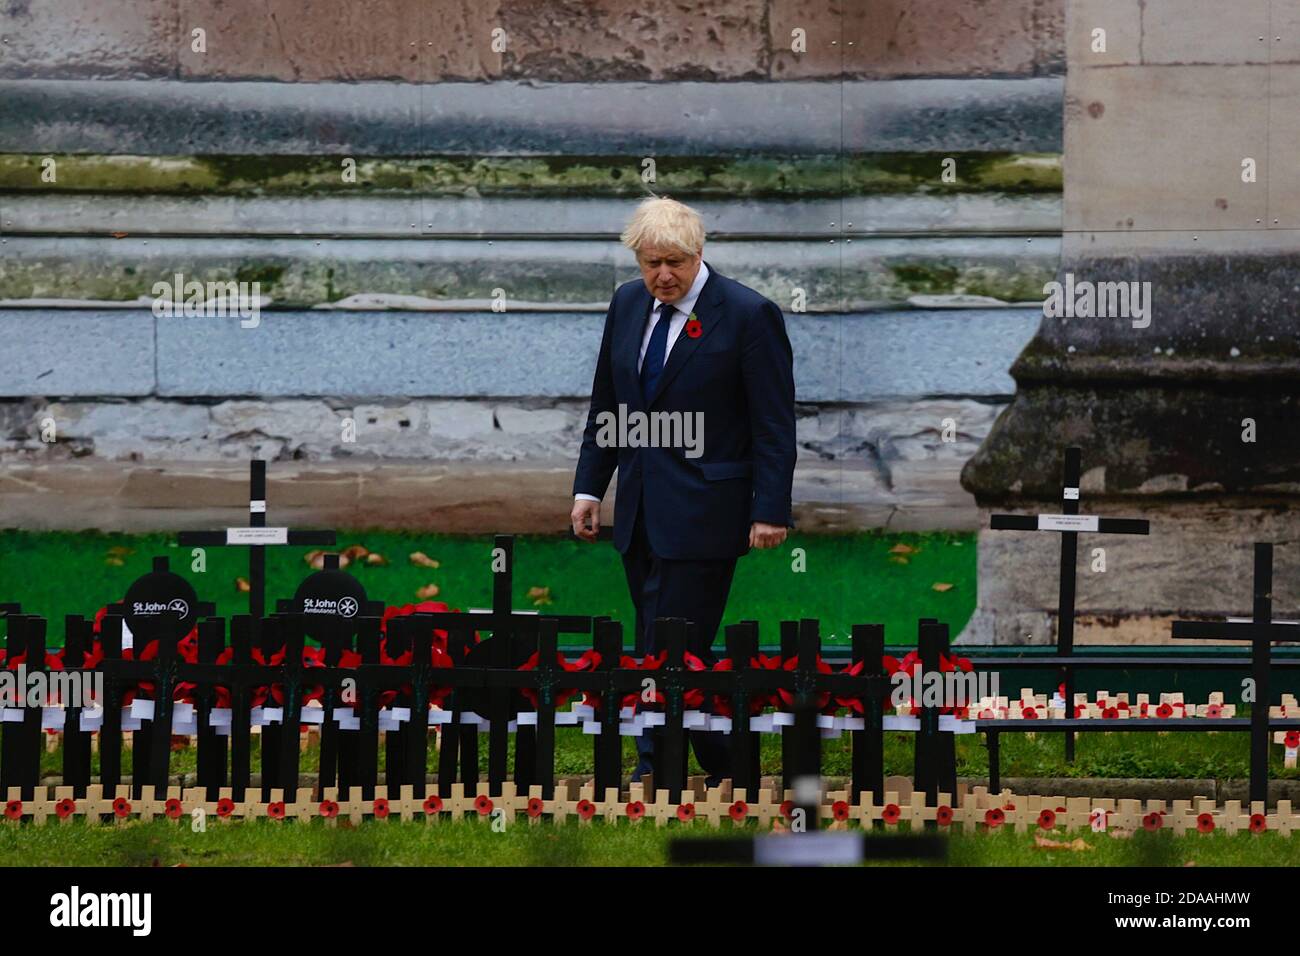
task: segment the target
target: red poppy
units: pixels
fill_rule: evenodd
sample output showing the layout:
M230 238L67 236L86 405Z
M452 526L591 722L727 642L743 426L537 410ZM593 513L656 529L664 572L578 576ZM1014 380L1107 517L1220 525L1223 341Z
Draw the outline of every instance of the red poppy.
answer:
M1261 813L1255 813L1250 816L1249 825L1250 831L1256 833L1264 832L1267 828L1267 823L1265 815Z
M787 710L792 709L795 699L795 692L782 688L778 690L779 706ZM814 696L814 706L820 711L826 708L831 695L829 691L817 691ZM829 674L833 672L829 664L817 653L814 666L815 671L822 674ZM783 664L783 670L794 672L798 666L798 658L792 657Z
M183 809L181 801L176 798L169 798L165 801L164 810L164 814L171 819L177 819L182 815Z
M644 805L641 801L632 801L626 805L625 811L628 818L632 820L640 820L644 815L645 810Z
M936 811L936 821L939 826L949 826L953 822L954 814L952 808L946 805L940 805Z
M1207 812L1203 812L1197 816L1197 828L1199 832L1204 833L1212 832L1215 828L1215 823L1212 814Z
M377 818L386 818L389 814L390 810L389 801L384 798L376 798L373 803L373 815Z
M1003 809L1005 811L1014 811L1016 808L1014 803L1010 802L1004 804Z
M485 816L491 813L493 809L493 801L486 795L481 794L475 798L474 805L475 809L481 816Z
M278 801L267 804L267 815L269 818L279 820L284 818L286 810L284 803Z
M76 804L74 800L70 798L63 798L56 803L55 809L57 816L61 819L66 819L74 813L76 809Z
M1022 719L1037 719L1038 715L1036 709L1031 706L1029 707L1023 707L1021 713Z
M112 804L112 808L115 815L121 818L129 815L132 809L129 801L122 797L117 797Z
M899 671L916 677L921 665L919 653L913 649L900 660L888 655L882 656L882 662L887 674L891 676Z
M1161 719L1168 719L1172 717L1173 713L1173 709L1171 705L1166 702L1159 705L1156 711L1156 716Z
M320 815L326 818L332 818L337 816L339 808L337 802L330 800L326 800L320 803L319 810Z
M901 811L897 804L890 803L883 809L881 817L884 823L889 824L894 824L898 822L901 816Z
M1163 825L1163 818L1159 812L1150 812L1143 817L1143 828L1150 833L1160 829Z
M1005 814L1001 808L994 807L987 810L985 816L985 823L991 828L996 828L1002 825L1005 820Z
M738 800L732 803L728 810L730 818L734 822L741 822L746 818L748 811L746 803Z
M1223 710L1222 705L1215 703L1208 705L1206 714L1207 718L1221 718Z
M596 806L590 800L584 799L578 802L576 809L580 818L584 820L589 820L596 814Z
M939 658L940 672L952 672L956 671L971 672L974 668L969 658L965 658L954 654L950 656L941 652Z
M23 814L23 805L21 800L9 800L6 804L4 813L6 818L10 820L20 820Z
M531 797L527 804L527 815L532 818L537 818L541 816L544 811L544 801L538 797Z
M219 817L224 818L230 816L234 809L235 804L233 800L229 798L221 798L217 803L217 813Z
M780 805L779 809L781 814L785 819L789 820L793 818L794 802L791 800L785 800Z
M1067 813L1067 808L1063 806L1059 806L1055 809L1057 813Z
M1117 719L1119 715L1118 707L1109 706L1104 709L1102 715L1104 719Z
M1293 730L1286 733L1284 740L1284 746L1290 749L1295 749L1300 748L1300 731Z
M1050 809L1045 808L1041 810L1038 819L1038 826L1043 829L1050 830L1054 828L1056 824L1056 815L1054 811Z
M750 716L757 716L775 699L775 693L750 693L748 700L748 711ZM729 718L733 716L732 695L728 693L713 695L714 714ZM767 670L778 670L782 667L780 658L759 654L750 659L749 666L754 669ZM712 670L722 672L728 672L734 670L734 662L728 657L715 662ZM861 705L858 701L856 708L861 714ZM837 699L840 703L846 705L845 699ZM860 669L861 664L855 666Z
M840 822L845 821L849 818L850 812L849 804L845 801L840 800L834 802L832 806L832 813L833 819Z
M434 815L442 811L443 803L441 798L437 794L428 796L423 804L423 812L427 815Z
M695 808L693 803L686 803L678 806L676 813L678 820L685 822L689 822L694 819L695 813Z
M703 329L701 322L696 318L692 317L687 320L684 326L683 330L688 337L692 339L697 339L702 335Z
M571 663L560 652L556 652L556 663L563 670L569 672L578 672L595 670L601 662L601 656L593 649L588 649L575 661ZM556 691L554 707L560 708L580 691L573 688L563 688ZM521 687L520 692L529 702L532 707L536 708L538 704L538 694L535 688ZM518 669L525 671L537 669L538 661L538 653L534 652Z

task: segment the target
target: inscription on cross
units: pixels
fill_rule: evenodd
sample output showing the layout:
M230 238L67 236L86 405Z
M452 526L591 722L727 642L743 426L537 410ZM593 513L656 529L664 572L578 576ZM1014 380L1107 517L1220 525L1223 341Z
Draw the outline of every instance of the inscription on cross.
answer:
M250 464L249 527L232 527L217 531L183 531L178 533L178 543L183 546L213 547L228 546L246 547L248 551L249 569L249 613L256 626L265 615L265 549L269 546L292 545L333 545L337 539L334 531L298 531L283 527L268 527L266 523L267 511L266 464L265 460L255 459Z

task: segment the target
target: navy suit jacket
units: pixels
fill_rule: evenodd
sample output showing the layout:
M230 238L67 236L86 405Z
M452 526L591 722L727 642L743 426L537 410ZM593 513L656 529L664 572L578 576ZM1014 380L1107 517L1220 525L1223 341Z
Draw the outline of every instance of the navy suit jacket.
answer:
M695 339L682 332L675 341L653 395L644 401L637 366L643 335L655 299L639 277L617 288L607 313L573 491L602 498L617 467L618 487L615 506L614 543L620 553L628 551L639 504L644 499L646 532L653 552L661 558L691 560L734 558L747 552L750 525L755 521L790 527L792 482L796 456L793 357L781 309L760 294L723 275L705 261L710 273L693 310L703 329ZM617 414L620 403L630 412L703 412L703 448L700 457L687 458L685 448L601 447L596 441L600 412Z

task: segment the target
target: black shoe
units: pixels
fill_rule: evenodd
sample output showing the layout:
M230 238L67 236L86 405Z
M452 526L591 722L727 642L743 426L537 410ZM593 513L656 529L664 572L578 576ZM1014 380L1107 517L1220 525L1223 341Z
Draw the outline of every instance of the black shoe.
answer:
M705 779L705 785L707 789L712 789L720 787L724 779L727 779L719 775L708 775Z

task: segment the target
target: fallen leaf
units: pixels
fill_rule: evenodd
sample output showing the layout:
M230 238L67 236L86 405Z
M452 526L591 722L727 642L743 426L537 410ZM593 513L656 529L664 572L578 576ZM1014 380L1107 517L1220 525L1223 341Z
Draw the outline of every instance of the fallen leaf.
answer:
M348 818L338 818L337 825L339 829L354 829L356 828L352 821ZM350 862L335 865L345 865L349 866L354 865Z
M417 589L416 594L421 600L426 600L435 597L439 594L440 590L438 584L431 583Z
M1185 868L1198 866L1195 861L1188 861L1181 865Z
M937 582L932 585L932 589L939 592L945 592L951 590L954 586L953 584L945 582Z
M535 586L528 589L527 596L535 606L549 605L553 603L551 596L549 587L541 587Z
M888 559L893 563L898 563L896 564L906 565L910 563L908 558L901 556L892 556Z
M126 232L111 232L109 235L116 239L124 238L130 234Z
M436 568L440 567L440 562L427 556L422 552L418 551L410 554L409 559L412 564L422 567L432 568Z
M124 566L125 562L123 559L116 557L109 557L105 559L105 564L118 567Z
M372 552L366 555L366 564L374 566L385 566L389 563L385 557L378 553Z
M118 556L125 556L136 553L134 549L121 546L113 546L108 549L108 554Z
M322 570L325 565L325 558L327 554L331 554L334 552L312 551L303 557L313 569ZM345 555L339 553L339 569L345 568L351 563L349 558Z
M1093 847L1080 838L1070 841L1059 841L1040 835L1035 835L1035 842L1036 848L1046 850L1057 850L1075 852L1091 851Z
M1112 828L1107 831L1112 838L1117 839L1131 839L1133 836L1135 831L1121 828Z
M919 550L901 542L894 545L889 552L891 554L906 555L915 553Z
M251 586L248 580L242 577L237 577L234 582L236 590L242 593L247 593L251 590Z
M370 552L363 545L355 544L344 549L341 553L351 561L366 557Z

